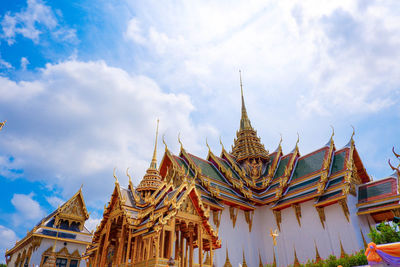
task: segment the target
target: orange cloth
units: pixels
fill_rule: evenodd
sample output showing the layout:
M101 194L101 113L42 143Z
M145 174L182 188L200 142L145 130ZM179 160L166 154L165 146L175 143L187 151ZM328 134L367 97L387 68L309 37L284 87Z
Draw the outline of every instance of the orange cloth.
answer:
M379 262L383 260L381 258L376 251L377 249L392 256L399 257L400 257L400 243L395 243L380 245L376 245L376 244L372 242L368 244L368 247L365 253L366 256L368 261L372 261Z
M372 242L368 244L368 247L366 251L365 252L366 257L367 255L367 260L370 261L378 262L382 261L381 257L377 254L376 249L376 244Z

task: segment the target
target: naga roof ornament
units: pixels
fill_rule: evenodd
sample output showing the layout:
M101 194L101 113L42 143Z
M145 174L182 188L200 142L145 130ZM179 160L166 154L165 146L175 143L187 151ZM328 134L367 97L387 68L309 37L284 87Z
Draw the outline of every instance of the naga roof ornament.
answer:
M256 132L251 125L250 119L248 117L245 105L243 93L243 88L242 84L241 71L240 74L241 100L242 101L241 116L239 132L238 130L235 138L234 143L231 154L236 160L240 164L245 163L248 175L253 179L261 177L262 164L270 161L269 153L261 142Z
M161 181L161 177L159 172L157 168L157 160L156 156L157 152L157 142L158 132L159 120L157 120L157 125L155 143L153 155L152 160L150 164L150 166L147 170L146 173L137 188L136 191L140 192L145 191L156 191L160 186L162 182Z

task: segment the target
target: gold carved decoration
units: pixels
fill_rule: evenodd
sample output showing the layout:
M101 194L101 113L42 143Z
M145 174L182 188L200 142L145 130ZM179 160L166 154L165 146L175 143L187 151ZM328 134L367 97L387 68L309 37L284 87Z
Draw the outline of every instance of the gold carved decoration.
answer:
M180 211L190 214L195 215L197 215L197 213L193 204L190 198L188 196L182 203L180 207Z
M259 267L263 267L261 256L260 251L259 252Z
M223 267L232 267L232 266L229 259L228 253L228 249L226 246L226 259L225 263Z
M254 215L254 211L245 211L245 219L249 227L249 232L251 232L252 228L253 217Z
M315 262L318 263L322 260L319 253L317 246L316 241L314 240L316 255Z
M261 160L251 159L253 160L246 160L244 165L247 173L249 174L250 178L254 181L260 177L261 175L262 167L263 165Z
M244 248L243 251L243 262L242 267L247 267L247 265L245 257Z
M233 228L235 228L235 226L237 218L238 213L238 209L235 209L235 207L229 207L230 217L231 220L233 224Z
M214 224L217 228L217 229L219 228L222 214L222 211L214 210L212 212L213 216L213 220Z
M1 131L7 121L7 120L2 121L4 122L0 122L0 131Z
M346 200L344 199L340 199L338 202L342 208L344 214L348 222L349 222L349 211Z
M397 209L393 209L394 216L399 217L400 217L400 208L395 208Z
M400 161L397 167L395 167L391 164L390 159L388 161L389 165L393 171L395 171L397 175L398 181L398 192L400 195ZM400 160L400 154L397 154L394 149L394 146L392 149L393 154L395 155L398 160Z
M324 223L326 219L324 209L323 207L316 207L316 209L318 213L320 220L321 223L324 229L325 229L325 227Z
M301 266L299 261L297 255L295 247L294 248L294 261L293 266L296 267L300 267Z
M360 232L362 237L364 248L365 250L367 247L367 243L361 228L360 226Z
M280 227L281 221L281 211L279 210L280 211L273 210L273 213L275 217L277 226L279 230L280 231L281 231Z
M301 216L301 209L300 204L293 204L292 206L295 212L296 218L300 227L301 227L301 220L300 222Z
M340 244L341 253L340 257L343 258L347 256L346 252L345 252L341 241L339 238Z

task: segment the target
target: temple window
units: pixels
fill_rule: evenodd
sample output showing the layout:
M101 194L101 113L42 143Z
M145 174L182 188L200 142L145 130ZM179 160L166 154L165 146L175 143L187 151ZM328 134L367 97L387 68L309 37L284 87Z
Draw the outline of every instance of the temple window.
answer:
M56 267L67 267L68 260L64 258L57 258L56 261Z
M70 263L69 267L77 267L78 265L78 260L71 260Z

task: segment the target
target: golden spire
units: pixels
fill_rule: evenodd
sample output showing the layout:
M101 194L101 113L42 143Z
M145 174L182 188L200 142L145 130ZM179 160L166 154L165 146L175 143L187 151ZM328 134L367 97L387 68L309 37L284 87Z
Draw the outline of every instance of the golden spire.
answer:
M7 120L2 121L4 122L0 122L0 131L1 131L7 121Z
M249 119L247 113L244 100L242 80L241 75L241 71L239 71L240 75L241 99L242 103L241 114L240 127L236 134L236 138L235 138L231 153L239 164L247 160L257 159L257 160L261 159L264 164L269 161L269 154L262 143L257 135L257 133L252 127Z
M226 247L226 259L225 263L223 267L232 267L232 266L229 259L228 252L228 247Z
M156 160L157 152L157 147L158 131L159 123L159 119L157 119L157 124L156 133L154 149L152 160L150 166L150 168L155 169L157 169L157 158Z
M153 191L157 190L162 183L161 181L161 177L157 168L157 161L156 157L157 149L157 144L158 130L159 120L157 120L157 125L155 143L154 149L153 156L150 166L147 170L142 180L136 189L136 191L140 192L143 191Z
M242 78L241 74L241 70L239 70L240 78L241 96L242 105L241 112L240 130L247 130L252 129L252 127L249 119L247 113L245 105L244 97L243 92Z
M245 257L244 248L243 251L243 263L242 267L247 267L247 265Z

